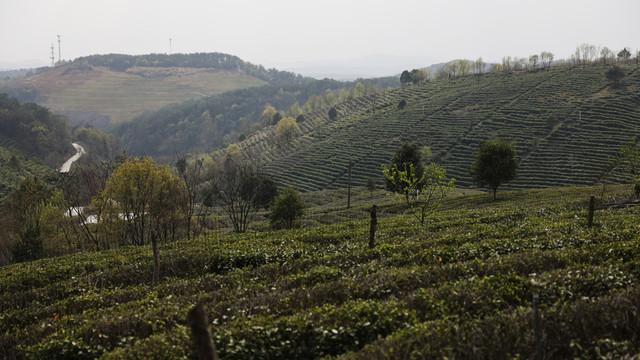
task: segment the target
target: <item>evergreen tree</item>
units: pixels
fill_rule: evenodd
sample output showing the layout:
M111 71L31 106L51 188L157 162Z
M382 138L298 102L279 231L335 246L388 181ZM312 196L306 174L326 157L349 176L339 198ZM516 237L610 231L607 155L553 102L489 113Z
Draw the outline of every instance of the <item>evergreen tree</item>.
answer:
M496 194L498 187L502 184L516 179L518 165L516 159L516 152L514 144L503 139L494 139L487 141L481 142L475 159L470 169L470 173L475 183L480 187L487 186L493 191L493 198L496 199Z

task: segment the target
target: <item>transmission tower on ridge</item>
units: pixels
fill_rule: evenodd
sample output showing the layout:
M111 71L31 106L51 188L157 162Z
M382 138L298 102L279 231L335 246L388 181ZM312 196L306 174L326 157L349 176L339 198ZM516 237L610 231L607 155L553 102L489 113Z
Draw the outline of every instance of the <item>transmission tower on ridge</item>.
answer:
M55 61L54 50L54 46L52 42L51 47L51 56L50 58L51 62L51 66L52 68L55 67Z
M57 35L58 41L58 62L61 62L61 36L59 35Z

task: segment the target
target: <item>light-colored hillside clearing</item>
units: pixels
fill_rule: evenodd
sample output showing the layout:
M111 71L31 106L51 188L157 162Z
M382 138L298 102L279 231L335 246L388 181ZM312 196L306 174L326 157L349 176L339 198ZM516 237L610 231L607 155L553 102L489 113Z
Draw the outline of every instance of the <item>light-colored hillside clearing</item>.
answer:
M147 111L157 110L166 105L217 94L233 90L266 84L263 80L237 72L213 71L206 69L168 68L154 69L153 74L144 73L144 78L139 71L117 72L102 68L94 68L93 71L77 73L72 72L65 74L63 70L56 70L35 78L32 83L48 98L44 105L55 111L93 111L110 116L110 123L114 124L128 121Z

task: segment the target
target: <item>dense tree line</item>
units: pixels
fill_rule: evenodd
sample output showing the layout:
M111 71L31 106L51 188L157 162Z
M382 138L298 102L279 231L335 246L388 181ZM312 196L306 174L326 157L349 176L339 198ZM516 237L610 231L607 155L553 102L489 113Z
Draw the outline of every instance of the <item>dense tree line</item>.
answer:
M125 154L110 161L74 166L69 173L56 173L44 179L35 176L26 178L0 205L0 265L15 262L27 261L85 250L101 250L131 245L144 245L159 241L167 242L199 235L205 226L208 209L215 208L224 214L235 232L245 232L259 210L269 209L278 193L277 184L257 168L230 155L220 164L207 163L201 159L188 160L180 158L173 169L167 165L157 164L149 157L129 159ZM285 215L288 226L301 216L304 204L296 203L295 215L273 209L271 219L280 223ZM299 200L296 190L293 195Z
M588 43L584 43L577 46L575 50L567 60L554 60L555 55L548 51L543 51L539 54L534 54L522 57L514 56L504 56L500 63L487 64L481 56L475 61L460 59L422 69L404 70L400 76L400 86L406 86L412 84L417 84L434 79L438 80L455 78L472 74L479 75L489 71L494 72L531 71L548 69L552 66L585 66L592 63L600 62L604 65L609 65L617 63L627 63L634 62L640 65L640 51L633 52L626 47L619 51L612 50L607 47L596 46Z
M244 61L236 56L220 53L193 53L191 54L158 54L136 55L115 54L101 55L93 55L76 59L73 63L85 63L91 66L95 66L106 67L113 70L120 71L125 71L130 68L135 67L172 67L205 68L230 71L242 71L249 75L254 76L272 84L294 84L301 83L311 80L294 73L272 69L267 69L260 65L256 65Z

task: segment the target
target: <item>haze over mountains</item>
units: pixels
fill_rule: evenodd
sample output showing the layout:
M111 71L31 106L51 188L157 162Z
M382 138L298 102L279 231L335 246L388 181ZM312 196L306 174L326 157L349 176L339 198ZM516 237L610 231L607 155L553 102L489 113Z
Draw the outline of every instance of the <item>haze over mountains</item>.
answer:
M397 76L405 69L425 68L432 64L434 60L426 57L408 56L401 56L386 54L377 54L359 58L339 60L328 60L306 61L294 63L283 62L281 66L285 70L290 71L318 79L322 79L327 78L339 80L351 80L391 76Z

